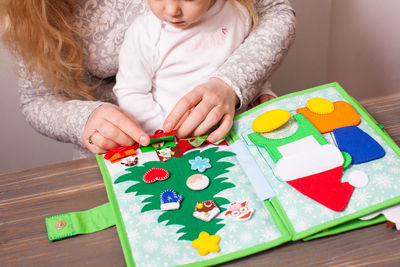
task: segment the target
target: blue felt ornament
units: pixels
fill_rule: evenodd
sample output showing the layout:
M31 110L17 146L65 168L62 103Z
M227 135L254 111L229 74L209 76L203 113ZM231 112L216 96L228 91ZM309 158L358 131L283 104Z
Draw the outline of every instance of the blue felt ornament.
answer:
M176 210L180 208L180 203L182 200L182 196L178 195L174 190L166 190L162 192L160 196L161 204L161 210Z
M385 151L380 144L369 135L365 132L356 126L349 126L345 127L339 128L333 130L337 145L340 150L347 153L351 155L353 164L359 164L381 158L385 155Z

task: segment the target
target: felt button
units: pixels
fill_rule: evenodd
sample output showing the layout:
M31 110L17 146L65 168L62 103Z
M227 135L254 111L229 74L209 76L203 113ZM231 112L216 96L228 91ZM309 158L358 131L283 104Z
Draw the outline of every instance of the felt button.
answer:
M328 114L333 112L334 111L334 107L333 103L326 99L318 97L316 97L309 100L306 105L310 110L311 112L319 114Z
M54 226L55 226L55 228L59 230L64 228L66 226L66 222L61 220L59 221L57 221Z
M270 132L280 127L286 123L290 118L290 114L288 111L280 109L274 109L276 110L271 110L264 113L260 115L253 121L252 125L252 129L256 132L261 133L265 133Z
M369 179L366 173L362 171L358 170L353 170L349 175L349 183L355 187L364 187L369 183Z

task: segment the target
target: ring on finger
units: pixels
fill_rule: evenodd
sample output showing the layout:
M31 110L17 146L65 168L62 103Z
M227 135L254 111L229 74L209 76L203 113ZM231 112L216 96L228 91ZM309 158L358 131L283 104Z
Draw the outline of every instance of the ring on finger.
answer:
M88 143L92 145L94 144L92 139L93 135L98 131L94 131L91 135L89 135L88 139Z

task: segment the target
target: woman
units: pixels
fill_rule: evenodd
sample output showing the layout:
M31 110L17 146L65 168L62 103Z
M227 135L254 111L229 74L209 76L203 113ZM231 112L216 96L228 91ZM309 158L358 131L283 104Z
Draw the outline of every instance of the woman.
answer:
M145 145L149 142L149 136L135 123L134 118L114 104L115 100L112 90L118 68L118 55L125 31L135 18L147 10L146 1L128 0L28 0L22 1L4 0L0 5L4 43L16 54L19 61L20 93L22 112L26 119L38 132L60 141L74 143L74 159L101 152L120 145L131 145L135 141ZM294 38L295 26L294 13L287 0L258 0L256 6L259 16L258 27L247 37L245 41L217 71L209 81L197 87L206 88L200 98L214 97L218 91L234 90L239 99L238 107L247 106L258 93L261 84L264 84L281 62ZM184 136L196 131L200 122L186 122L184 115L197 106L198 100L194 101L190 96L182 100L169 117L168 125L173 128L177 125L184 125L178 129L178 135Z

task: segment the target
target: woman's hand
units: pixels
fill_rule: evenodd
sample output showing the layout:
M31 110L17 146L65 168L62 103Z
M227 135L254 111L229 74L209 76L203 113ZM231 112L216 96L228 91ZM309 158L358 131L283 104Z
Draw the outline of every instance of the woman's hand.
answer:
M275 98L275 96L267 94L262 94L247 107L246 110L248 110L256 106L273 99Z
M89 117L86 123L82 136L83 143L92 153L102 153L113 148L121 146L130 146L137 142L145 146L149 144L150 138L141 128L136 122L133 116L123 110L117 106L110 104L103 104L95 109Z
M180 99L174 107L166 119L164 125L164 130L168 132L174 129L177 129L177 134L181 139L190 135L197 136L204 134L211 128L219 123L218 127L208 137L208 141L215 142L225 137L225 136L232 126L236 103L240 100L230 86L218 78L211 78L209 81L196 87L190 92Z

